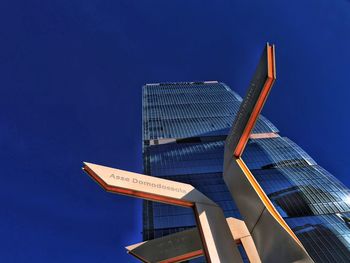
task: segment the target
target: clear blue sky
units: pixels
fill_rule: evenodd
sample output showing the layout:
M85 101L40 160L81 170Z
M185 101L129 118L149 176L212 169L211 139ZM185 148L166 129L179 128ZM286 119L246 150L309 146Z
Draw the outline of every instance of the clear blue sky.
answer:
M0 223L0 261L6 262L136 262L124 252L123 246L141 241L141 200L106 193L81 170L83 160L138 172L142 172L141 139L141 87L144 83L170 81L215 80L223 81L244 96L265 41L275 43L277 47L277 68L278 78L263 112L282 132L301 146L320 164L349 186L350 126L349 122L350 72L350 2L345 0L247 1L210 1L206 0L148 1L94 1L90 0L32 1L1 0L0 5L0 149L1 160Z

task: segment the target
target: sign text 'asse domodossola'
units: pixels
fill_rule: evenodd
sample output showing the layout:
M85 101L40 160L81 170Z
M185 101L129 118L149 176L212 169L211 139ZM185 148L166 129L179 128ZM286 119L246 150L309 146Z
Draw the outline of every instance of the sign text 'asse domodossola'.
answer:
M165 185L160 183L153 183L138 179L139 178L131 178L112 174L108 177L111 178L113 178L115 180L127 182L131 182L132 183L146 186L155 188L167 190L176 192L187 193L187 191L181 188L170 186Z

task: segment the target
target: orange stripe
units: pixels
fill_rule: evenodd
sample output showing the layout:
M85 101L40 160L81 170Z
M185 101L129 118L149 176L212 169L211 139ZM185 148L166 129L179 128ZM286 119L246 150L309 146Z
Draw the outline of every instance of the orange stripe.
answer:
M198 251L193 251L186 254L181 255L173 258L162 261L159 262L161 263L167 263L182 262L182 261L191 259L195 257L197 257L203 255L203 250L196 250Z
M239 166L254 189L255 190L265 206L270 213L279 223L292 237L301 247L301 243L297 237L277 211L259 184L254 177L249 169L241 158L238 159L236 159L236 161Z
M274 59L274 51L272 47L268 46L267 52L269 53L267 54L268 60L268 77L264 84L264 86L260 95L255 105L247 124L234 152L234 156L238 158L242 155L244 149L247 143L252 130L262 109L262 108L273 85L275 77L274 70L275 66Z
M198 228L201 239L202 246L204 255L207 263L211 263L211 261L208 247L207 246L205 237L203 229L200 221L199 216L197 209L193 209L195 214L195 218L197 227Z

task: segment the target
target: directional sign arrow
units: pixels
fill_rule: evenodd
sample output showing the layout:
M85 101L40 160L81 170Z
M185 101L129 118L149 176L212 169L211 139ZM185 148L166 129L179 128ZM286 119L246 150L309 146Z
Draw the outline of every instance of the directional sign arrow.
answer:
M121 194L174 205L189 207L193 208L198 227L201 237L203 249L208 262L242 262L240 255L221 208L207 197L192 186L188 184L173 181L112 168L85 162L83 169L86 172L99 184L106 190L113 193Z

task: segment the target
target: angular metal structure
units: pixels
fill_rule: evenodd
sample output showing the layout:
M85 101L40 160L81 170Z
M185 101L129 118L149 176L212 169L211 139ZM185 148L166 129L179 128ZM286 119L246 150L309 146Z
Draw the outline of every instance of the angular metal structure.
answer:
M147 241L132 245L126 247L128 253L133 256L137 258L143 262L179 262L196 258L203 255L204 251L203 250L201 239L199 232L197 228L193 228L188 230L183 231L173 234Z
M274 82L276 78L275 59L275 51L274 47L267 44L264 50L254 76L251 82L246 96L241 105L234 123L225 143L224 170L224 180L242 216L255 243L262 262L313 262L299 240L275 208L244 162L241 157L250 135Z
M194 228L166 236L126 247L128 253L134 256L144 262L181 262L185 260L190 260L203 255L203 249L200 240L200 235L197 228ZM227 218L227 222L229 226L231 233L234 238L236 243L242 245L250 262L259 263L261 262L252 238L244 222L234 218Z
M187 219L186 224L166 224L157 217L167 218L168 212L153 214L153 209L168 208L164 205L155 206L152 202L145 201L144 206L144 240L153 239L127 247L127 252L145 262L179 262L205 255L207 262L238 262L242 260L236 246L242 245L250 262L313 262L303 244L318 262L340 262L349 257L350 253L344 246L347 242L340 241L348 232L350 204L345 204L350 195L342 184L333 178L294 143L287 138L279 136L277 128L264 118L259 116L265 102L276 78L275 51L274 46L267 44L262 54L254 76L251 82L244 100L222 83L214 81L202 82L168 83L147 84L144 88L144 147L145 173L166 178L142 175L93 164L85 163L84 170L107 191L167 204L192 208L198 227L172 234L183 227L194 227L193 221ZM326 257L319 255L322 250L318 246L318 235L323 238L322 248L333 248L325 253ZM226 129L234 120L229 135ZM233 207L230 202L231 195L237 207ZM325 240L332 237L333 244ZM239 208L239 214L231 214ZM279 184L271 182L277 178ZM215 191L210 191L210 187L216 187ZM231 217L242 217L243 221ZM225 208L226 219L221 207ZM225 157L221 160L223 148ZM342 192L339 196L332 192ZM339 227L341 233L334 231ZM338 251L334 256L331 251ZM342 238L335 237L336 233ZM210 200L203 192L210 196ZM307 183L302 182L306 178Z
M121 194L174 205L188 207L194 210L198 228L202 239L202 243L207 262L243 262L230 231L222 210L212 201L200 192L191 186L191 185L140 174L130 172L90 163L84 163L83 170L89 174L96 182L106 190L113 193Z

